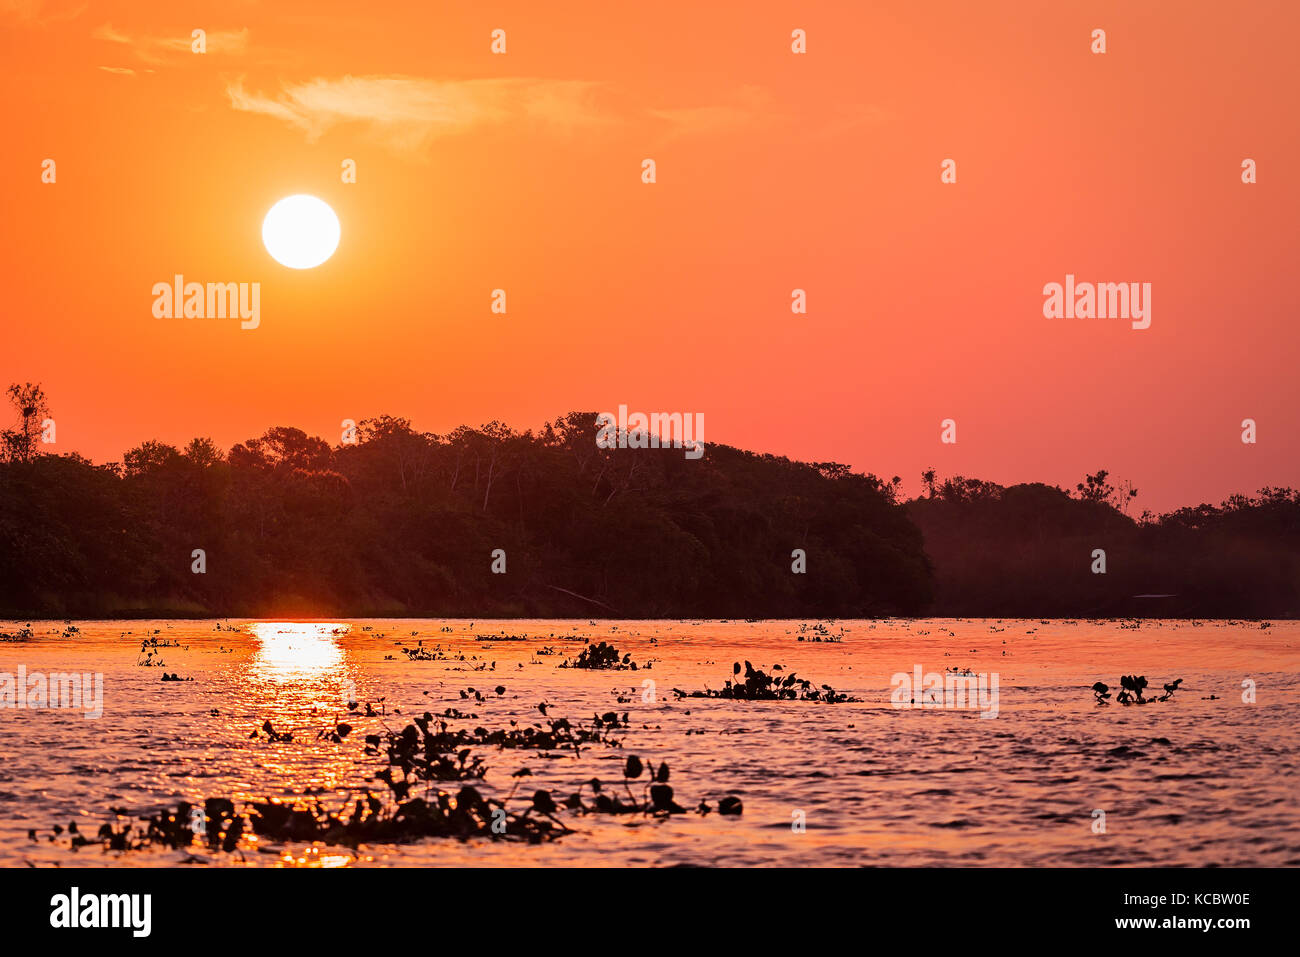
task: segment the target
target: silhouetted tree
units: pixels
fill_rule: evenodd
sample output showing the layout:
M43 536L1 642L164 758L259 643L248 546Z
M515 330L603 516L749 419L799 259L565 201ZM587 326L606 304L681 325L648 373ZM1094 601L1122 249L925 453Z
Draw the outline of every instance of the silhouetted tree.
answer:
M45 395L40 385L28 382L21 385L12 383L6 391L18 417L15 426L0 433L0 455L7 461L28 463L40 453L40 437L43 430L43 422L50 417L50 409Z

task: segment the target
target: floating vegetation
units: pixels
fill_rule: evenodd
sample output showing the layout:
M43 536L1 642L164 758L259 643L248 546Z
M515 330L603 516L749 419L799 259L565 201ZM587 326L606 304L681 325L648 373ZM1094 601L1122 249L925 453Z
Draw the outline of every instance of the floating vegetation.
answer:
M424 648L421 640L415 648L400 647L401 652L405 654L410 661L441 661L452 660L443 653L440 646L430 649Z
M31 640L34 634L30 624L27 624L17 632L13 633L8 633L0 632L0 642L25 642Z
M351 725L345 722L340 721L330 727L323 729L318 733L317 737L329 740L335 743L339 743L350 734L353 729Z
M634 754L627 758L623 771L626 802L619 794L607 790L599 779L593 778L584 783L563 802L565 807L579 813L634 814L661 816L689 813L688 809L675 802L673 788L668 784L669 768L665 761L656 768L653 762L645 762ZM721 800L718 810L723 814L740 814L742 807L741 799L729 795ZM641 777L644 772L648 772L639 797L633 793L630 782ZM692 811L704 815L713 810L703 799ZM540 796L545 801L555 804L549 791L538 791L534 796L535 802ZM592 795L591 804L584 800L583 788L589 788Z
M453 795L441 789L427 799L417 797L395 803L385 802L367 793L365 799L356 799L346 817L347 805L336 814L329 813L318 803L310 807L269 802L254 804L250 819L254 833L275 840L317 841L354 846L363 843L389 844L402 843L430 837L465 839L476 837L524 840L536 844L571 831L545 812L533 817L531 807L522 814L509 813L502 802L485 798L476 787L465 785Z
M1149 682L1145 676L1123 675L1120 680L1121 690L1115 698L1116 702L1124 705L1143 704L1153 701L1168 701L1179 689L1184 679L1180 678L1163 685L1164 694L1154 698L1143 697ZM1105 704L1110 697L1110 687L1100 681L1090 687L1098 704Z
M161 648L183 648L188 651L188 646L181 646L179 642L174 640L154 638L142 639L140 653L135 664L142 667L165 667L162 655ZM155 630L155 635L160 630Z
M405 843L428 838L515 840L539 844L574 832L560 818L560 814L636 814L661 819L685 813L708 814L716 809L704 800L690 810L676 801L666 760L657 764L632 754L624 761L622 790L604 786L598 778L590 778L560 802L548 788L515 798L522 780L533 775L526 766L513 772L514 785L503 800L487 796L477 787L489 769L474 749L484 747L577 751L582 744L619 744L608 737L609 730L628 727L628 715L609 712L593 716L590 728L574 725L564 718L548 719L547 726L519 727L513 720L509 729L450 730L446 721L425 713L400 730L365 735L365 753L386 760L373 778L386 786L389 794L380 798L366 788L362 797L350 796L334 811L308 793L294 799L235 802L223 797L206 798L201 806L188 803L132 819L124 808L110 808L113 817L89 838L72 821L66 829L55 824L46 840L66 840L71 849L99 845L106 851L133 851L148 848L188 849L197 846L229 854L262 848L262 842L314 842L345 846ZM740 798L729 794L716 803L719 815L740 815L744 809ZM316 735L339 743L353 732L352 726L341 721ZM294 733L277 731L268 719L259 730L271 741L293 742ZM459 781L463 785L452 792L439 785ZM509 809L509 802L524 803L523 811Z
M453 794L435 787L422 796L410 796L416 783L479 780L488 769L467 747L452 755L438 751L446 741L446 726L425 715L399 733L387 734L387 766L374 776L387 785L392 796L385 801L366 790L364 797L346 799L338 811L330 811L318 800L247 802L240 808L226 798L207 798L202 808L182 801L176 808L138 817L143 826L127 819L126 809L112 808L113 820L101 826L93 839L82 835L73 821L66 830L71 848L99 845L106 851L132 851L150 847L181 849L205 845L212 851L235 852L243 850L248 833L276 842L313 842L349 846L404 843L426 838L517 840L539 843L574 832L557 817L564 810L581 814L638 814L661 817L689 812L674 800L667 762L649 763L630 755L623 766L625 797L606 789L593 777L560 804L549 789L535 790L521 814L507 809L522 778L532 776L527 767L514 772L515 786L503 801L488 797L468 783ZM719 814L736 815L742 812L741 799L729 794L718 803ZM384 740L378 734L367 737L367 753L377 753ZM278 734L267 721L262 727L272 739L291 740L291 736ZM53 841L65 834L63 826L56 825L46 840ZM646 775L639 796L632 791L631 782ZM693 811L705 815L714 809L703 800ZM618 715L610 713L597 721L618 723ZM39 840L34 829L28 837Z
M487 768L480 756L471 756L471 748L466 748L453 755L428 755L418 759L410 755L400 755L396 761L390 751L390 760L394 760L394 766L403 771L404 780L394 780L394 767L384 768L375 775L376 779L383 781L403 798L411 786L408 776L423 781L460 781L484 778ZM367 744L373 747L379 743L378 736L367 736Z
M274 728L270 720L266 720L261 727L261 731L267 735L268 740L273 743L286 742L291 742L295 739L293 732L277 732ZM259 737L259 732L255 729L248 737L255 739Z
M132 851L152 847L187 849L196 844L224 852L242 851L241 840L249 833L276 842L318 842L353 847L366 843L381 844L406 843L428 837L512 839L538 843L572 832L554 817L530 807L523 815L509 812L502 802L486 799L475 787L466 785L453 794L438 789L428 799L417 797L398 802L381 800L368 791L363 798L347 799L337 812L327 810L319 801L280 801L247 802L239 809L227 798L207 798L202 809L183 801L174 809L139 817L143 827L127 819L125 809L111 809L115 819L101 826L93 839L82 835L74 822L68 827L69 845L73 848L99 844L105 851ZM47 840L55 841L65 830L57 824ZM32 829L29 839L39 839Z
M485 697L483 693L472 687L459 691L461 699L466 699L473 697L477 702L481 703L485 701ZM498 697L504 695L506 688L502 685L498 685L493 690Z
M536 725L520 727L513 720L509 729L489 730L480 726L470 731L463 729L451 731L447 719L437 719L428 711L416 718L400 732L387 731L383 736L367 736L368 753L378 754L380 745L384 745L390 764L420 777L425 766L445 755L474 747L486 748L542 750L571 750L578 754L584 745L603 744L616 747L620 744L608 735L618 724L595 717L590 728L572 724L567 718L548 719L546 726Z
M182 646L178 640L165 638L161 639L156 638L143 639L141 651L143 652L150 648L154 649L171 647L174 648L180 648L184 647L188 650L188 646ZM158 634L160 630L156 628L154 634Z
M810 628L806 622L800 624L797 640L801 642L819 642L842 643L844 632L842 625L838 634L834 634L829 631L828 624L817 622Z
M590 644L580 652L576 659L567 660L558 667L600 670L638 670L638 664L631 659L631 654L620 654L619 650L612 644L602 641L598 644ZM647 663L646 668L651 667Z
M687 692L677 688L671 690L680 698L721 698L738 700L761 701L789 700L794 701L818 701L828 703L856 702L861 700L836 691L829 685L814 686L812 682L799 678L792 672L783 677L770 675L753 667L749 661L744 662L744 681L728 679L721 690L708 689ZM742 666L737 661L733 666L733 675L740 676ZM774 665L773 670L783 670L781 665Z
M233 803L223 798L212 798L205 801L203 810L187 802L180 802L174 811L164 810L151 815L140 816L137 820L145 824L142 828L129 819L125 808L110 808L114 820L102 824L92 839L81 833L75 821L71 822L67 829L69 844L72 849L98 844L106 851L125 851L157 846L175 849L192 846L195 842L228 852L236 850L247 824L242 815L236 815ZM65 830L56 824L46 839L53 843ZM37 832L33 829L28 831L29 840L38 841Z

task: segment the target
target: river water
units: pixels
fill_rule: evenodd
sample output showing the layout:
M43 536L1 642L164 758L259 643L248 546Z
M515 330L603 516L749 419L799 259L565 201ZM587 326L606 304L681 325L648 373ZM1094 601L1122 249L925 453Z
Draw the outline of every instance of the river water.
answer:
M0 675L102 674L102 716L86 718L85 708L0 708L0 865L158 865L185 861L225 866L524 865L1300 865L1300 786L1296 750L1300 713L1300 622L984 620L784 621L388 620L228 623L234 632L203 621L32 622L30 639L0 642ZM599 745L573 752L481 751L490 770L479 786L489 796L504 797L527 766L522 795L547 787L560 799L592 776L619 786L628 754L669 763L676 801L687 807L733 794L744 802L742 815L563 816L576 833L542 845L482 840L350 848L250 841L237 853L152 849L123 853L44 840L52 825L73 822L92 834L116 806L147 814L182 800L296 798L310 792L331 807L375 784L376 758L363 753L363 735L404 726L409 716L455 708L468 716L451 727L504 727L541 722L540 702L550 716L589 723L594 713L627 712L630 726L614 735L622 747ZM862 700L842 703L677 698L671 690L718 689L745 660L766 671L774 665ZM941 673L952 667L984 676L986 697L960 701L920 690L893 693L896 674ZM1177 677L1184 680L1170 701L1097 706L1089 687L1099 679L1118 691L1120 673L1146 675L1149 697ZM641 666L634 672L560 668L590 641L610 641ZM346 715L349 697L379 712L346 717L356 730L339 744L316 734ZM250 735L266 721L295 738L278 742ZM403 649L421 648L435 660L412 660ZM9 622L0 631L15 635L26 623ZM194 680L164 683L163 673Z

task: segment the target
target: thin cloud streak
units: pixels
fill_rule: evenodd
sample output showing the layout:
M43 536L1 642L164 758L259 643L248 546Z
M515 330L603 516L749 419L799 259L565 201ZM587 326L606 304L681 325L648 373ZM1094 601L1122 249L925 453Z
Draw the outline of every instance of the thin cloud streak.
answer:
M686 107L653 109L648 112L649 117L664 123L668 128L658 142L667 143L685 136L727 133L742 129L766 125L783 119L774 109L769 95L760 87L746 86L739 89L729 103Z
M517 78L443 80L406 76L346 76L336 79L318 78L298 83L283 84L277 96L248 92L241 79L228 84L227 91L233 109L272 116L303 132L313 142L338 125L361 124L379 139L398 151L418 152L439 136L461 133L478 127L499 126L520 120L566 130L609 122L611 117L594 104L599 84L582 81Z
M248 90L242 77L227 83L226 91L232 109L272 117L305 134L312 143L337 127L355 125L397 153L420 155L439 137L524 123L565 133L580 129L617 126L643 128L651 137L649 143L658 146L689 136L726 135L790 124L798 119L775 108L768 92L757 86L740 87L722 103L651 109L610 104L616 92L597 81L521 78L438 79L406 75L344 76L283 83L276 94ZM822 132L844 132L869 121L873 110L857 105L821 112L815 121Z
M193 35L188 33L171 36L155 36L133 35L114 28L111 23L105 23L91 32L93 39L128 47L143 63L160 64L176 59L181 55L190 56L197 55L192 52ZM238 31L228 30L212 30L205 33L205 55L242 55L248 50L249 32L248 27Z

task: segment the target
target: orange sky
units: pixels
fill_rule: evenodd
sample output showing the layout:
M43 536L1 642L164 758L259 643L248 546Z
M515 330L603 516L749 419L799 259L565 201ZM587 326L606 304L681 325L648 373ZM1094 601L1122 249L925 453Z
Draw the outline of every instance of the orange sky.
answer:
M1140 508L1167 509L1273 484L1299 485L1296 304L1300 158L1298 4L1169 2L609 3L53 2L0 0L3 213L0 382L39 380L51 396L61 449L109 461L147 437L179 444L200 433L226 446L284 423L339 441L341 419L395 413L432 432L498 419L522 429L572 409L702 412L706 440L903 476L911 492L926 465L1005 483L1038 480L1069 486L1100 466L1136 483ZM278 265L261 246L260 221L276 199L300 191L326 199L343 222L339 252L319 269L297 272ZM1135 332L1124 320L1044 319L1042 287L1070 272L1081 280L1152 282L1152 328ZM178 273L198 282L261 282L261 325L153 318L151 286ZM791 289L808 290L809 315L790 314ZM940 419L958 421L958 444L940 445ZM1240 442L1242 418L1258 420L1259 444ZM491 289L507 290L508 315L490 313ZM189 52L192 29L208 31L208 53ZM957 185L939 183L944 158L957 160ZM794 27L808 31L808 54L790 52ZM493 28L507 30L507 54L489 52ZM658 183L640 182L643 158L657 160ZM1090 53L1092 29L1106 29L1108 52ZM1256 159L1259 183L1243 185L1239 166ZM343 159L356 159L358 183L341 183ZM57 183L41 183L43 159L57 161Z

